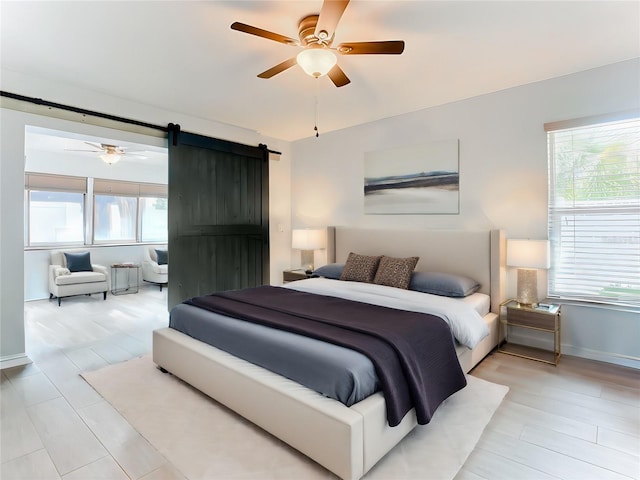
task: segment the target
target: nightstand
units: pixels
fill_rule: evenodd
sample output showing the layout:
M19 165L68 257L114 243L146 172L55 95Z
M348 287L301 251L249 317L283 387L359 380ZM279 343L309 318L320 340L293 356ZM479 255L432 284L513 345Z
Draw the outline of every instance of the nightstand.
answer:
M311 274L306 273L305 270L299 269L295 269L291 270L283 270L283 283L288 283L294 281L306 279L311 277Z
M509 354L538 361L557 365L561 355L561 306L553 304L542 307L523 306L514 300L509 300L501 304L500 315L501 329L505 338L499 342L498 351ZM538 331L553 335L553 342L554 346L552 351L518 344L509 341L509 334L512 329L518 328Z

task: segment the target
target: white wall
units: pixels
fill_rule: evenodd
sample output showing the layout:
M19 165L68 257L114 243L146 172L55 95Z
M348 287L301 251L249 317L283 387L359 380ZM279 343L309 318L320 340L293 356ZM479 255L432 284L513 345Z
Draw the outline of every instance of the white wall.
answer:
M24 275L23 262L24 174L24 125L21 120L11 121L0 111L0 221L0 361L2 366L18 365L29 361L25 354L23 292Z
M291 226L353 225L394 228L503 228L510 238L546 238L547 178L546 138L542 123L640 107L640 60L634 60L564 77L553 79L362 125L289 144L281 140L264 138L256 132L188 116L90 91L5 71L0 76L2 90L159 124L180 123L183 130L254 145L265 142L270 148L284 152L279 161L270 162L271 282L281 284L281 271L296 264L299 253L290 250ZM451 138L460 138L460 215L365 216L362 212L362 177L364 152ZM3 366L24 355L24 299L23 212L24 125L33 125L62 130L69 128L66 121L4 109L0 110L0 293L0 360ZM640 320L636 312L623 312L592 307L568 306L564 309L563 348L565 352L635 366L640 366ZM89 124L70 122L80 134L93 131ZM515 277L511 275L510 296L515 293ZM98 135L108 136L102 129Z
M640 107L640 59L625 62L493 93L366 124L299 141L292 143L292 227L331 225L350 225L373 227L476 229L499 228L505 230L508 238L547 239L547 147L543 123L626 110ZM445 139L460 139L460 215L363 215L363 161L365 152L414 145ZM564 310L563 348L565 352L640 367L640 317L637 313L598 308L567 306ZM508 292L512 298L515 293L515 275L510 271Z
M157 138L119 131L116 137L110 129L87 124L79 115L76 122L3 108L0 111L0 207L2 214L0 221L0 367L6 367L28 360L25 355L23 302L25 298L24 285L25 256L23 252L23 220L25 155L24 146L25 126L29 125L110 138L117 138L138 143L153 143ZM254 131L189 116L79 88L2 70L0 80L2 90L142 121L158 125L166 125L171 122L180 124L183 130L251 145L266 144L272 149L283 152L279 160L270 162L270 233L271 283L281 283L282 270L290 266L290 144L285 141L265 137ZM28 265L34 263L40 270L44 259L37 253L28 253ZM126 255L126 249L117 254Z

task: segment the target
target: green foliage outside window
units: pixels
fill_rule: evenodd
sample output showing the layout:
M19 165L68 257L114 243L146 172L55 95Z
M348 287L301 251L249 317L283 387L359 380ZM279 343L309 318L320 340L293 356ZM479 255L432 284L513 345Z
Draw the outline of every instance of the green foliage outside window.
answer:
M625 131L609 136L607 131L610 127L599 126L578 132L572 131L556 133L555 153L556 157L556 194L568 201L576 202L637 199L640 191L640 173L638 169L638 160L631 154L638 151L639 138L636 131Z

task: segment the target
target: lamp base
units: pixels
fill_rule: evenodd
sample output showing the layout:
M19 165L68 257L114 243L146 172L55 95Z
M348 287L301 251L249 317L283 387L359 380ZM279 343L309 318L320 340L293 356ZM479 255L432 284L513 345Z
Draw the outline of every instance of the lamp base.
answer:
M305 270L308 273L312 272L314 268L314 250L301 250L301 268Z
M526 269L520 268L517 272L517 297L516 299L519 304L527 306L536 306L538 301L537 280L537 269Z

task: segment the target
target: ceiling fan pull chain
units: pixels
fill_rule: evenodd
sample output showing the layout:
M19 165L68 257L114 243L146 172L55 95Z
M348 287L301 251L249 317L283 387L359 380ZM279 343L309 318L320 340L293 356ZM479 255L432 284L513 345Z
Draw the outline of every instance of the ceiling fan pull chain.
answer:
M315 122L314 129L316 138L318 138L319 137L318 124L318 77L316 77L316 81L315 106Z

